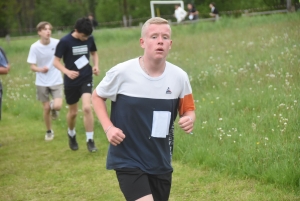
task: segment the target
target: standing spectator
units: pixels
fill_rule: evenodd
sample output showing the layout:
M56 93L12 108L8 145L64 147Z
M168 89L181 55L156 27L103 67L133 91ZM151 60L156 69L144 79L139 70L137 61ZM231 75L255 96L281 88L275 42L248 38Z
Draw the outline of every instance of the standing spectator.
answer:
M199 14L197 10L196 11L196 7L192 4L190 2L187 6L188 10L188 15L190 20L197 20L199 18Z
M91 14L89 14L88 17L90 19L92 23L92 25L94 29L98 26L98 22L95 20L93 15Z
M46 131L45 140L48 141L53 140L54 136L54 133L52 129L51 122L50 111L53 120L58 117L58 112L61 108L62 104L62 86L63 82L61 72L53 66L54 55L55 49L59 41L58 39L51 38L52 26L49 22L42 21L38 24L36 28L40 39L31 45L27 61L30 65L31 70L36 73L36 78L35 82L36 88L36 96L38 100L42 102L43 106L43 114L44 122L46 126ZM51 102L49 95L53 96Z
M8 60L4 51L0 46L0 74L8 74L10 70L10 66ZM1 121L2 105L2 101L3 89L2 84L0 79L0 119Z
M211 16L217 19L219 18L219 13L216 7L215 8L215 3L213 2L209 4L210 10L211 8L210 16Z
M159 17L155 17L146 21L141 30L140 46L145 50L143 56L126 61L115 66L108 71L103 79L94 91L92 97L94 109L110 143L107 159L107 169L115 169L120 188L127 200L154 200L167 201L170 193L173 168L172 169L171 162L172 155L171 146L173 139L169 136L173 131L172 127L178 113L180 117L178 124L186 133L190 133L193 129L193 123L195 119L195 107L190 84L187 73L180 68L166 61L166 58L172 45L171 34L171 28L167 20ZM111 99L112 103L111 110L111 116L109 118L105 103L106 99Z
M98 150L95 146L93 137L94 135L94 123L93 112L91 108L91 96L93 85L93 74L98 75L99 71L98 64L98 57L96 45L92 36L93 28L90 18L81 18L77 20L73 31L62 38L58 44L55 53L54 66L60 70L64 75L64 89L66 101L68 105L67 121L68 129L69 147L73 150L78 150L78 144L76 140L76 134L75 127L78 108L78 102L81 97L82 101L82 109L84 117L83 119L86 135L87 149L91 152L95 152ZM93 69L89 63L90 53L92 58L94 66ZM63 57L64 65L60 62Z
M177 23L179 23L184 20L187 14L187 12L178 4L176 4L175 7L174 15L177 20Z

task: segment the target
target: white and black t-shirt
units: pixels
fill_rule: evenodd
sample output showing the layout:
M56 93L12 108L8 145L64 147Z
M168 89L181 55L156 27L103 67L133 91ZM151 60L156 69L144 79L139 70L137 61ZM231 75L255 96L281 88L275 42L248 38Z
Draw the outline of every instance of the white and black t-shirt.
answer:
M116 127L121 129L126 136L123 142L117 146L110 145L108 152L107 163L107 169L125 168L138 168L150 174L164 174L172 171L171 161L173 138L168 135L174 131L172 127L178 113L181 115L187 111L195 109L192 95L192 91L187 74L180 68L166 61L165 70L161 76L157 77L150 77L144 72L139 64L139 57L117 65L108 71L103 79L96 88L98 96L112 100L111 107L111 120Z

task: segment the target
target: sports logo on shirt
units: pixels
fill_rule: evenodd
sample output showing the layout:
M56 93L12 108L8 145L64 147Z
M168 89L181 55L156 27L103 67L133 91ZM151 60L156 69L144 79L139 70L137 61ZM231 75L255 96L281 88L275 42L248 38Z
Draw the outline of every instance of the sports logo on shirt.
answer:
M168 87L166 91L166 94L172 94L172 92L169 87Z
M81 46L76 46L72 47L73 56L74 55L81 55L88 54L88 49L87 45L83 45Z

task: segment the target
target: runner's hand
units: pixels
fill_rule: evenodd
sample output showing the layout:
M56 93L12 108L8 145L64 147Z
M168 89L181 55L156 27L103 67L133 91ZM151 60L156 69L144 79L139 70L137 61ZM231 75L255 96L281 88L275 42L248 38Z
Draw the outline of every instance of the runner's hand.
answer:
M73 80L74 79L75 79L79 76L79 72L77 71L73 71L69 70L66 74L69 78Z
M40 72L45 73L47 73L49 69L47 69L49 68L45 66L41 68L40 67Z
M106 135L108 140L113 146L117 146L118 145L124 140L125 136L122 130L120 130L120 129L113 126L112 128L107 131Z
M187 116L182 116L179 120L179 122L178 122L181 129L182 129L187 133L191 133L193 129L193 121L191 117Z
M99 68L96 66L94 66L93 69L93 74L97 76L98 74L99 76Z

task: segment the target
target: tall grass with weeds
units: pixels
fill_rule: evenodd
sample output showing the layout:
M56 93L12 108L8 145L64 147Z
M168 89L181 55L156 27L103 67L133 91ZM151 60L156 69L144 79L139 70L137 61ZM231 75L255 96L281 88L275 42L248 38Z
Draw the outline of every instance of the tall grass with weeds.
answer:
M297 200L299 195L300 161L299 107L300 97L300 68L300 18L299 14L287 14L236 19L224 18L216 22L206 22L184 25L177 25L172 27L173 46L168 57L169 61L183 68L189 74L195 101L197 118L193 135L185 135L176 124L175 132L175 145L173 159L175 167L174 184L170 200L256 200ZM12 67L10 74L1 77L4 86L3 113L0 123L0 139L2 146L0 150L0 191L9 191L10 197L0 192L0 199L11 200L37 200L40 195L45 200L97 200L97 196L104 200L122 200L114 175L105 171L104 164L107 141L99 123L95 119L95 130L96 144L101 148L96 155L73 153L67 148L66 129L66 107L65 102L58 121L53 122L56 136L54 142L48 143L43 142L44 132L41 104L35 100L35 76L26 61L30 45L39 38L29 36L25 39L13 39L9 44L0 39L0 44L6 51ZM140 27L131 29L97 30L94 34L96 40L100 62L101 75L94 78L94 85L97 85L108 69L120 62L141 55L143 50L139 47ZM261 189L266 190L250 198L245 195L250 192L238 188L236 184L230 184L231 179L225 180L232 177L241 179L250 185L258 185L257 192ZM239 195L233 190L232 196L222 191L220 186L215 185L218 180L223 187L229 184L228 188L237 189L244 193ZM77 133L84 133L81 110L79 110L77 125ZM105 189L97 195L88 181L99 183L99 189ZM80 188L88 192L90 197L80 199ZM98 172L90 167L95 164L102 171ZM37 190L39 185L46 186L42 191ZM26 194L22 190L21 186L26 186ZM42 157L47 157L49 161L45 162ZM259 185L255 181L261 182L266 185ZM281 192L278 188L289 190ZM225 176L214 176L218 173ZM88 175L91 171L95 176ZM61 34L52 36L58 38ZM97 156L101 159L98 164ZM208 174L211 179L203 175ZM49 164L52 169L47 169ZM176 167L180 170L177 174ZM60 196L54 196L53 192Z
M245 177L251 177L285 186L285 185L299 187L300 172L298 168L300 164L299 145L299 96L299 69L300 61L299 56L300 36L299 15L278 15L265 17L245 18L240 20L226 19L213 24L199 24L200 30L212 30L204 33L200 31L196 33L197 27L186 27L185 33L192 32L189 36L179 36L175 41L180 41L180 51L174 50L168 59L185 67L189 74L194 91L195 102L197 109L197 122L194 135L188 139L184 138L185 143L180 143L183 137L178 134L175 152L175 158L186 163L210 167L233 174ZM184 40L185 37L190 40Z

